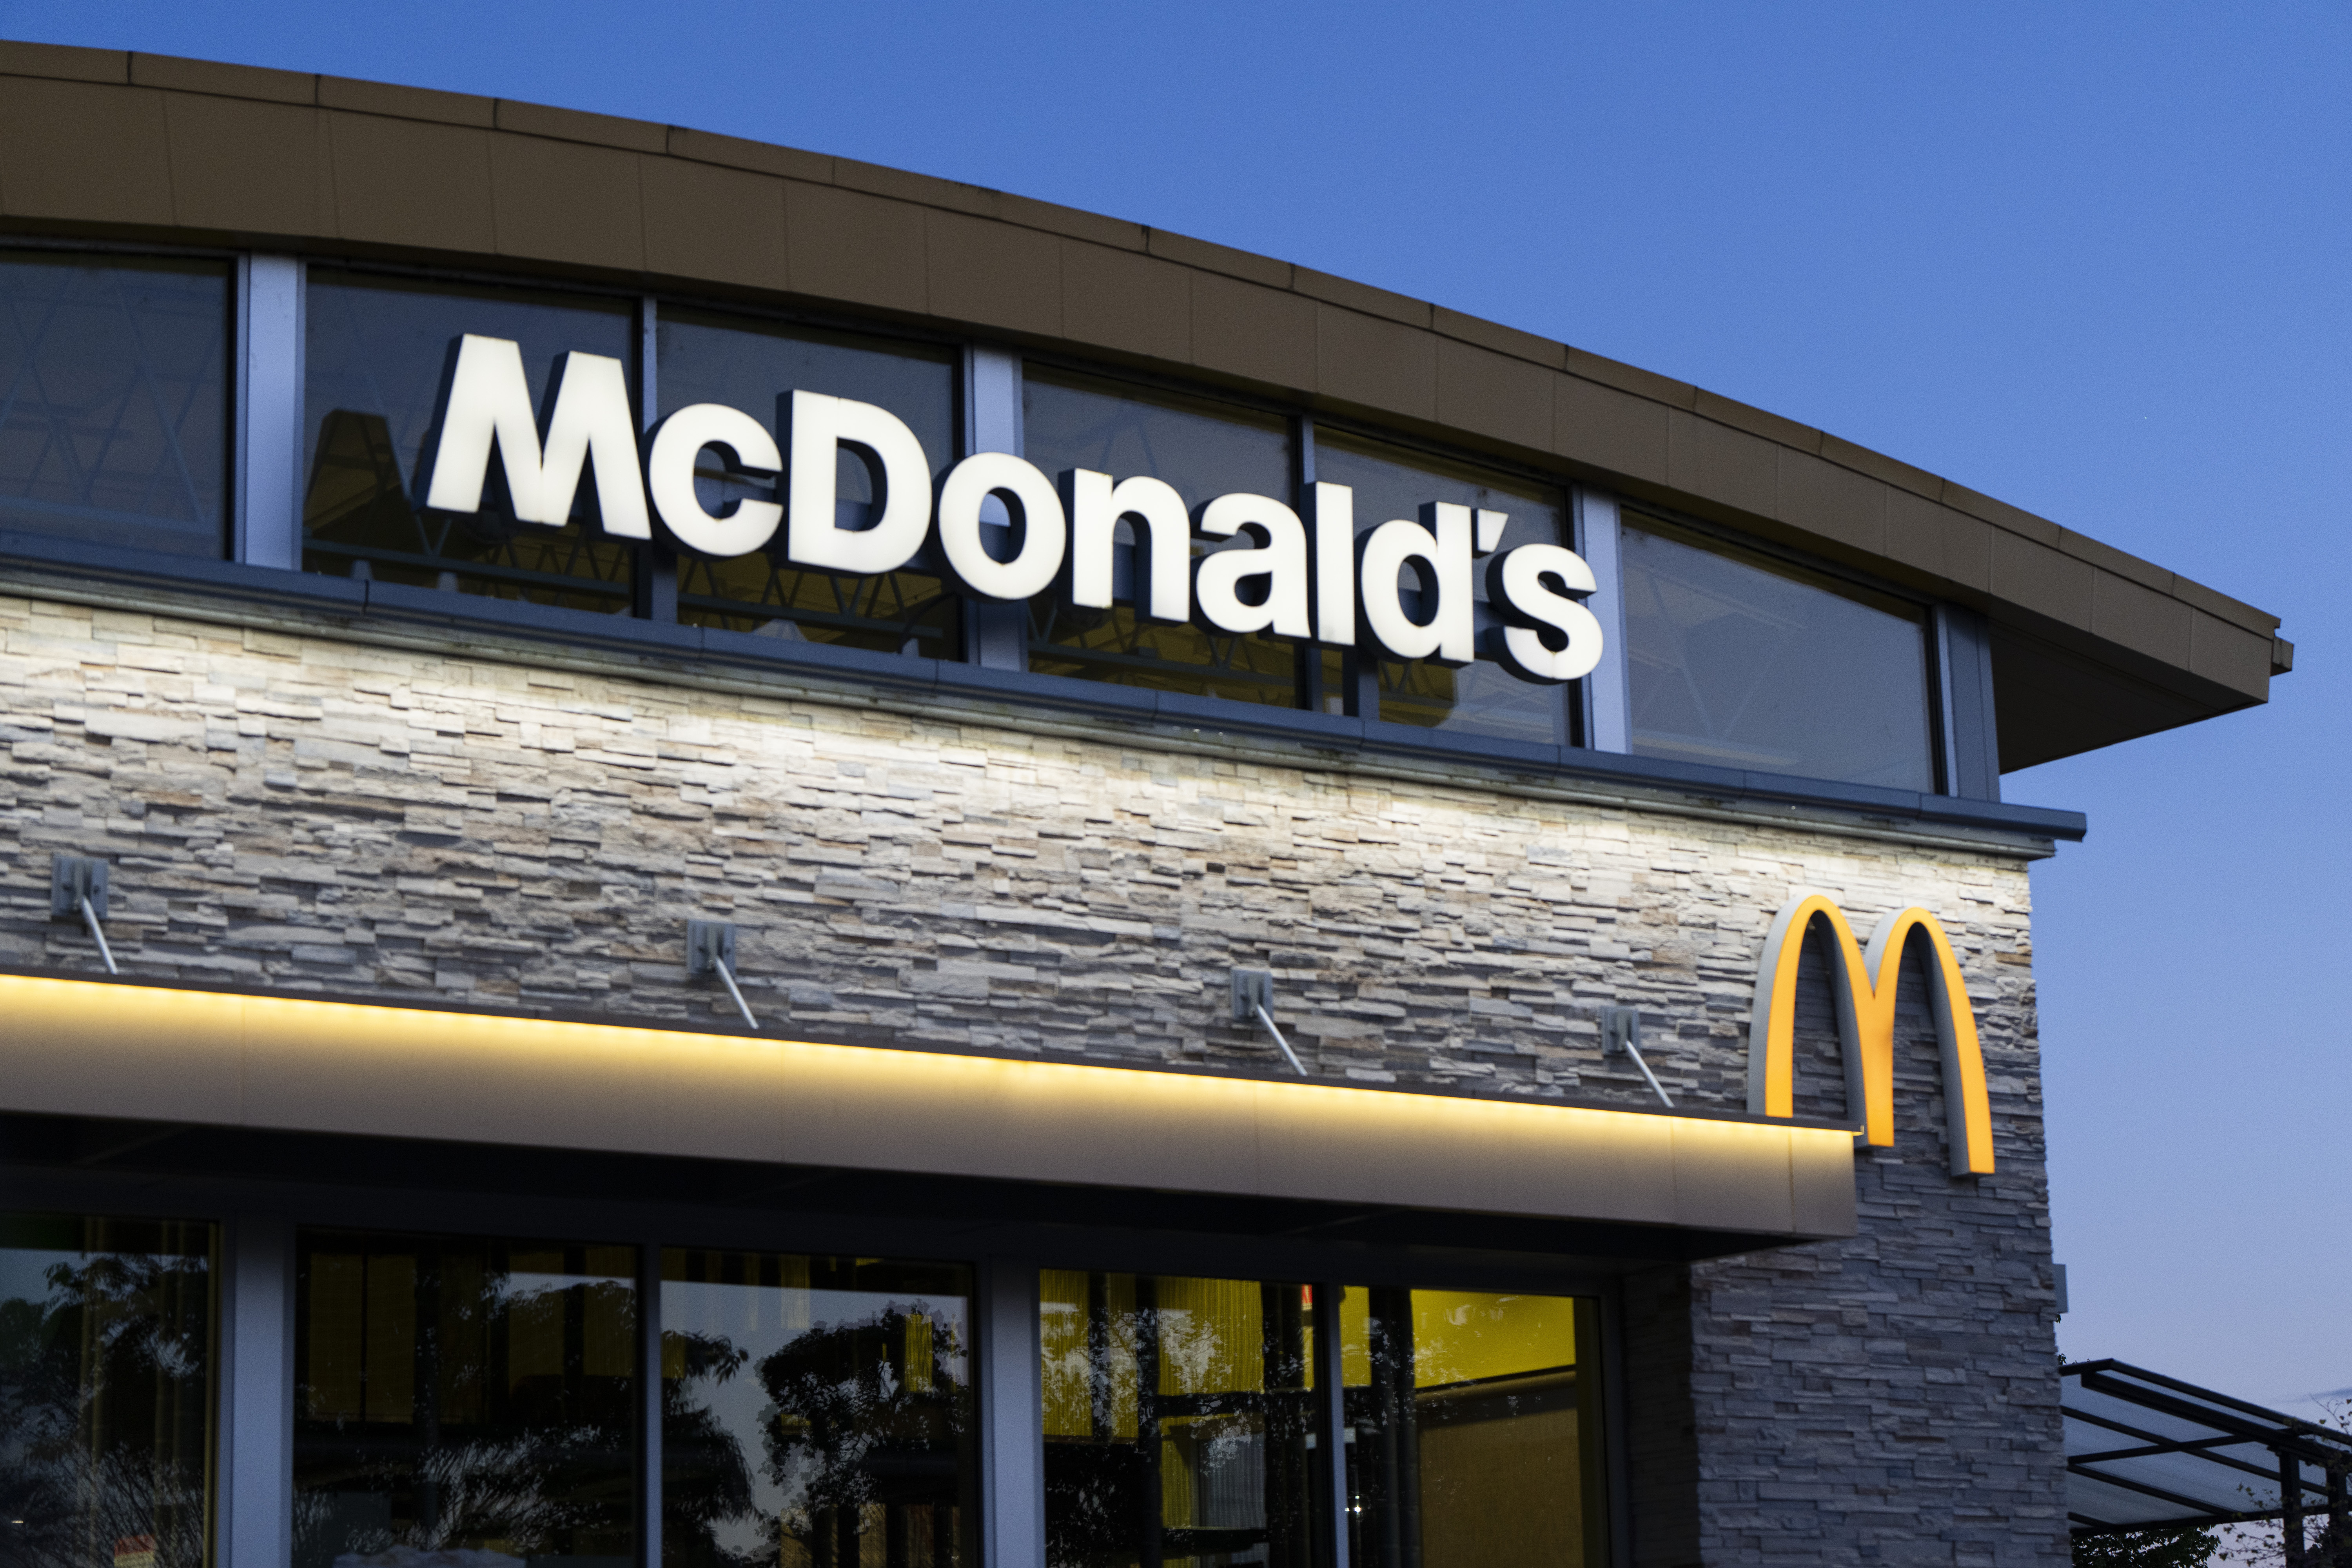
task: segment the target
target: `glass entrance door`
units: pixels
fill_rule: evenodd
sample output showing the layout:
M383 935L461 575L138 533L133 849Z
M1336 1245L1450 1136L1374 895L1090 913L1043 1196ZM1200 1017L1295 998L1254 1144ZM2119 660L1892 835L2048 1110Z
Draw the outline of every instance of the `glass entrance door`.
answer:
M1349 1287L1339 1302L1351 1568L1577 1568L1603 1562L1593 1321L1589 1304L1565 1297Z
M1319 1561L1320 1517L1312 1458L1317 1433L1306 1289L1297 1284L1047 1269L1040 1278L1048 1568L1225 1568L1241 1563L1307 1568Z

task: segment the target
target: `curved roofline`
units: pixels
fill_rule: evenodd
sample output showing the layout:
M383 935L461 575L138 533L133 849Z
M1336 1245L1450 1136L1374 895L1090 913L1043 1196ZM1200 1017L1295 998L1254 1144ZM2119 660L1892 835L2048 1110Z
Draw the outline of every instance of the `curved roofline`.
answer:
M1216 384L1544 468L1798 548L1986 614L1992 623L2003 765L2014 769L2267 700L2269 678L2293 667L2275 616L2044 519L1834 436L1689 384L1425 301L1168 231L877 165L690 130L506 100L137 53L0 41L0 230L284 249L321 256L466 265L846 310Z

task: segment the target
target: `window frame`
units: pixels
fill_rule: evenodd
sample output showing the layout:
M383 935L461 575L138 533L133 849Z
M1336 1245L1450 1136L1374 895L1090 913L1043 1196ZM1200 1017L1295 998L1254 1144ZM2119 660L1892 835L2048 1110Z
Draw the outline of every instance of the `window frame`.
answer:
M1578 486L1572 479L1525 465L1500 461L1350 421L1302 417L1301 452L1307 475L1319 473L1320 436L1328 426L1348 443L1387 448L1433 463L1491 473L1494 477L1558 496L1559 542L1580 554L1584 552ZM1368 655L1360 647L1342 653L1345 711L1386 732L1442 732L1438 729L1380 719L1379 654ZM1559 692L1555 744L1566 751L1592 751L1591 675ZM1465 745L1492 744L1498 752L1520 743L1492 736L1457 735ZM1616 580L1604 580L1592 598L1622 597ZM1622 637L1622 626L1603 640L1613 648Z
M1297 510L1317 473L1320 433L1330 429L1345 442L1388 448L1404 458L1475 472L1558 497L1561 542L1580 552L1580 483L1570 476L1348 417L1326 417L1298 401L1270 398L1204 382L1051 352L1023 355L1023 373L1033 360L1050 375L1135 388L1139 400L1219 404L1288 424L1292 451L1288 494L1278 498ZM1377 661L1360 658L1358 650L1297 643L1292 705L1250 704L1267 712L1325 713L1328 692L1323 655L1342 659L1339 695L1343 713L1386 735L1427 735L1443 732L1437 728L1380 719ZM1591 751L1589 677L1562 696L1556 745L1565 750ZM1454 734L1449 738L1473 747L1490 743L1499 755L1526 743L1499 738ZM1599 597L1615 594L1615 583L1604 582ZM1088 687L1112 684L1064 677Z
M1311 462L1312 420L1267 401L1228 396L1216 390L1185 387L1170 377L1141 377L1060 357L1024 356L1019 368L1018 389L1024 413L1022 446L1027 458L1025 412L1030 364L1038 364L1047 384L1094 395L1118 397L1122 387L1133 387L1135 400L1213 420L1219 416L1197 405L1227 405L1259 421L1256 429L1278 425L1289 449L1282 494L1275 498L1297 510L1300 507ZM1292 669L1289 703L1246 703L1250 707L1276 713L1318 710L1321 648L1313 643L1293 643L1288 649ZM1054 644L1040 641L1027 624L1024 605L1025 672L1032 673L1041 654L1051 661ZM1081 676L1046 675L1092 687L1124 684ZM1171 664L1170 669L1212 668ZM1265 641L1280 642L1265 634L1252 634ZM1240 700L1217 698L1203 700L1234 701ZM1129 476L1113 474L1114 482Z
M634 363L630 366L639 426L645 427L646 393L643 378L649 336L644 297L630 290L598 286L575 286L568 280L446 273L439 269L347 264L333 258L304 257L298 259L299 299L295 322L298 371L293 385L295 487L292 534L294 569L310 576L332 578L336 574L313 571L303 563L311 548L303 512L310 478L308 402L311 368L307 349L316 272L323 269L351 276L362 289L373 279L425 286L417 291L465 298L469 290L570 297L573 300L609 300L624 305ZM467 596L505 605L537 603L530 593L597 595L621 601L618 613L566 605L547 605L600 618L614 613L643 619L646 551L625 542L618 545L629 565L626 583L490 563L469 573L452 562L438 568L444 584L433 591L467 592L450 587L446 580L471 576L514 592L471 592ZM578 538L583 546L612 542L584 531ZM422 562L399 563L402 570L422 572L432 568ZM368 556L353 552L353 569ZM360 580L374 580L373 571ZM240 525L240 539L249 531Z
M887 332L869 331L855 318L819 321L814 313L740 309L731 304L713 305L659 293L640 298L639 328L641 428L650 433L660 418L659 333L664 312L673 308L707 317L733 317L787 329L777 336L791 337L791 328L841 338L866 338L879 344L904 343L924 352L906 357L941 360L949 369L950 450L946 459L950 466L970 452L971 355L969 342L900 330ZM662 625L701 625L680 618L680 557L658 537L638 550L642 586L635 611L636 617ZM957 601L947 640L963 649L968 660L975 601L957 595L942 579L942 594ZM777 616L772 621L798 625L793 616ZM900 571L919 570L912 562Z
M173 558L184 562L232 563L243 561L247 458L244 441L247 368L243 351L247 321L246 273L252 251L236 247L69 238L35 234L0 236L0 250L121 258L219 262L226 268L226 291L223 356L224 387L222 473L218 548L212 552Z
M1905 588L1875 575L1724 527L1661 504L1621 496L1617 499L1618 551L1622 563L1624 533L1632 530L1648 532L1846 599L1882 613L1916 620L1922 644L1924 713L1931 784L1920 794L1955 795L1949 657L1940 626L1946 602ZM1613 634L1621 651L1623 646L1622 587L1616 591L1621 617ZM1813 774L1782 774L1793 781L1812 780ZM1843 781L1821 780L1835 786ZM1630 669L1628 709L1630 739Z

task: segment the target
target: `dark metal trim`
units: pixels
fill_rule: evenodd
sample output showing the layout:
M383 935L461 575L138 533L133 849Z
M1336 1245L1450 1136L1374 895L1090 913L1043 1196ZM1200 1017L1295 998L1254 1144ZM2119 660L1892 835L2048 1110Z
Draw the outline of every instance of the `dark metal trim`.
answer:
M1957 605L1938 604L1932 615L1941 737L1941 785L1946 795L1999 802L2000 795L1997 718L1989 624L1984 616Z

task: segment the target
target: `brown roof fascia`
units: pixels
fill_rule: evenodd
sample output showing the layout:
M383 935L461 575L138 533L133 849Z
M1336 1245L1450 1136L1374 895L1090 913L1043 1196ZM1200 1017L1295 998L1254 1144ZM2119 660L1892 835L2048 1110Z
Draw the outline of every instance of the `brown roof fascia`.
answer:
M130 81L134 85L206 95L310 107L317 102L317 75L134 52L130 56Z
M497 123L498 100L490 98L321 75L317 81L317 100L320 107L376 116L488 130Z
M131 81L131 56L129 52L38 43L0 40L0 74L125 86Z

